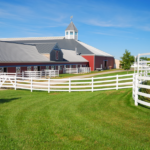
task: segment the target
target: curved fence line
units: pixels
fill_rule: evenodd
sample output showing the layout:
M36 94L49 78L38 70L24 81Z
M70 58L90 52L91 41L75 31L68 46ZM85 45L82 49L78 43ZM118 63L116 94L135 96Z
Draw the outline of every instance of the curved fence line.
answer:
M150 89L150 85L146 85L144 84L148 81L150 81L150 61L141 60L141 56L146 55L150 55L150 53L145 53L147 54L138 54L135 58L134 68L133 85L133 90L132 95L135 102L135 105L141 104L146 106L150 106L150 101L145 99L150 98L150 94L142 92L142 89Z
M132 88L133 86L133 74L129 74L125 75L121 75L102 77L95 77L79 79L63 78L65 79L37 79L24 77L20 77L5 75L0 75L0 88L14 88L15 90L18 89L27 89L31 91L32 92L33 90L48 91L48 92L53 91L66 91L70 92L75 91L92 91L109 90L116 89L116 90L124 88Z

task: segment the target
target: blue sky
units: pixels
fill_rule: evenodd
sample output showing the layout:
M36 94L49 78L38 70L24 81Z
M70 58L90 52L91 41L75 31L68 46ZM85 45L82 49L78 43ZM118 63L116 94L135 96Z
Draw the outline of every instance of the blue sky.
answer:
M112 54L115 58L120 59L126 48L130 51L132 55L136 55L142 53L146 53L150 52L150 10L149 8L150 4L150 0L78 0L74 1L68 0L22 0L1 0L0 5L0 38L21 37L37 37L60 36L64 36L64 32L70 22L70 16L74 15L73 16L73 21L79 31L79 40L95 47L108 53Z

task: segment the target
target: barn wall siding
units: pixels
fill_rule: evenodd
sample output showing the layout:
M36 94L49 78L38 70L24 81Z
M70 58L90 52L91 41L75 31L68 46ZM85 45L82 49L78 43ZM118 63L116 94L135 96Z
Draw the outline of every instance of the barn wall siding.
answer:
M16 73L16 67L8 67L7 70L8 73Z
M91 71L92 71L96 70L94 68L94 57L96 56L90 56L82 55L82 57L89 61L89 67L91 67Z
M107 57L99 56L95 56L95 69L98 68L102 67L101 66L101 63L104 70L105 69L109 69L109 67L110 65L113 69L114 67L114 57ZM104 61L107 61L107 68L105 68L104 63Z
M61 65L63 69L65 63L65 65L69 65L70 68L70 64L74 66L72 67L75 68L77 64L79 68L81 66L79 65L84 65L89 66L89 63L87 62L83 62L79 63L78 61L78 63L74 62L70 63L72 62L66 62L64 63L58 63L60 64L56 63L48 63L50 64L46 63L0 63L0 66L6 67L7 68L7 72L10 73L16 73L16 67L20 67L21 69L20 68L21 73L23 71L27 71L27 66L31 66L31 71L35 70L34 69L34 66L40 66L40 70L45 70L47 65L48 67L49 65L49 69L51 69L51 66L56 66L56 70L57 69L59 68L57 67ZM63 73L63 70L60 70L60 74Z

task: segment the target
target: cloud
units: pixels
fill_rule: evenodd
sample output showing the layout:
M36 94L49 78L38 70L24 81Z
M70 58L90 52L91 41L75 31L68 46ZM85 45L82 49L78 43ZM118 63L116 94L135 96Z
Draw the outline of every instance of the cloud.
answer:
M91 32L95 34L106 35L110 36L114 36L116 35L106 33L98 32Z
M146 31L150 31L150 25L148 26L144 26L136 27L139 29Z
M85 21L84 22L84 23L95 26L104 27L131 27L132 25L122 22L118 21L101 21L98 19L90 19Z

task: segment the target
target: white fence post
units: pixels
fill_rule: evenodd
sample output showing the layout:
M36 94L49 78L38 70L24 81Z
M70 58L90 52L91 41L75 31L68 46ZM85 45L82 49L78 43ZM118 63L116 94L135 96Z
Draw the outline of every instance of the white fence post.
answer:
M50 91L50 79L48 79L48 94Z
M32 76L31 79L31 93L32 91L32 83L33 85L32 80Z
M92 93L93 91L93 76L92 78Z
M116 90L118 90L118 75L116 75Z
M40 78L42 78L42 71L40 71Z
M133 83L132 92L132 96L134 100L135 98L135 74L133 74Z
M17 87L16 83L17 83L16 79L17 77L15 75L15 91L16 89L16 85Z
M137 103L138 97L138 74L136 74L135 77L135 105L138 106L138 101Z
M69 92L71 92L71 79L69 77Z
M24 79L24 72L22 72L22 76Z

